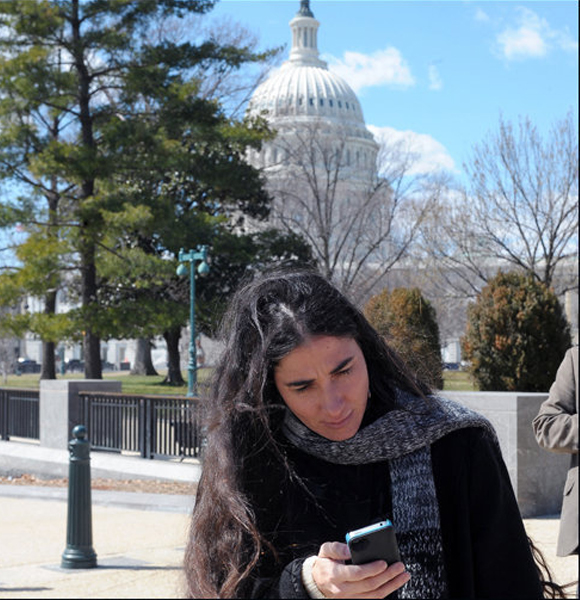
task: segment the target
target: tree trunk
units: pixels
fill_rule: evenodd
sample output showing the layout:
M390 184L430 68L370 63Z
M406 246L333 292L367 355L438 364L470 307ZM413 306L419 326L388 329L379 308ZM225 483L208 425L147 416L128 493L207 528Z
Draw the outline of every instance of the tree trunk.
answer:
M46 196L49 212L49 219L50 225L48 231L50 237L54 239L58 239L58 206L60 197L58 191L58 181L56 176L52 176L50 188ZM40 379L56 379L56 373L55 356L56 344L52 341L47 341L43 340L43 355ZM53 289L45 294L44 302L45 302L44 312L47 316L56 314L57 290ZM58 140L58 119L53 119L52 135L53 139Z
M52 341L44 341L43 339L42 346L43 352L40 379L45 379L52 380L56 379L55 352L55 348L56 344ZM50 291L45 296L45 303L44 314L55 314L56 310L56 291Z
M93 166L96 162L97 152L93 131L94 123L94 116L91 111L91 79L83 51L83 44L80 43L82 19L80 13L80 0L73 0L71 7L71 16L70 21L73 39L72 56L77 79L77 88L82 151L85 155L87 174L82 182L77 210L81 217L80 228L81 296L82 306L88 318L86 322L83 342L85 367L85 379L102 379L102 368L100 352L100 339L92 330L92 311L97 303L97 277L95 259L96 238L93 230L95 225L87 212L85 215L85 206L94 195L96 174Z
M91 312L95 305L97 293L96 272L96 268L94 258L94 246L92 240L89 239L85 244L84 252L81 253L82 267L82 281L81 285L82 289L82 306L87 312L88 318L85 327L83 343L85 370L85 379L102 379L102 368L100 352L100 339L91 329Z
M152 345L150 339L146 338L138 338L135 358L133 367L131 371L131 375L143 375L150 376L158 374L153 365L151 355L151 351Z
M168 371L163 383L168 385L181 386L185 384L185 381L182 376L180 368L180 360L179 343L181 335L181 327L177 327L167 331L163 335L167 345L168 359Z
M86 331L84 336L83 345L85 368L85 379L102 379L102 368L100 354L100 338L90 331Z
M42 341L42 363L40 379L48 379L46 380L56 379L55 352L55 343L48 341Z

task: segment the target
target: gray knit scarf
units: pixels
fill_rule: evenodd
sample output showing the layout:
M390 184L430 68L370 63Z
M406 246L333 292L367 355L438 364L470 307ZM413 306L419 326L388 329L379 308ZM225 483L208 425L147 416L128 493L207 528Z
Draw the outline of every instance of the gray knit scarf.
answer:
M393 518L402 560L411 575L410 581L398 591L399 598L447 598L448 594L443 558L439 511L432 471L430 445L452 431L468 427L483 427L497 441L495 433L490 423L481 415L445 398L432 396L426 399L396 390L396 408L362 429L352 438L339 442L329 440L312 432L287 409L283 428L285 436L296 447L307 453L332 463L352 465L377 462L388 460L390 469Z

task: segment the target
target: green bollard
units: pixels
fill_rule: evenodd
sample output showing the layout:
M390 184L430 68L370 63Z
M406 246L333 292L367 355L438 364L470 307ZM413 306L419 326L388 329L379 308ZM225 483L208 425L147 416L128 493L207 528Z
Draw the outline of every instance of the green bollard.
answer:
M61 567L68 569L81 569L97 567L97 556L92 546L91 482L90 465L90 444L86 437L87 433L85 425L76 425L73 430L74 439L69 442L70 459L69 466L68 501L67 540L67 546L62 556Z

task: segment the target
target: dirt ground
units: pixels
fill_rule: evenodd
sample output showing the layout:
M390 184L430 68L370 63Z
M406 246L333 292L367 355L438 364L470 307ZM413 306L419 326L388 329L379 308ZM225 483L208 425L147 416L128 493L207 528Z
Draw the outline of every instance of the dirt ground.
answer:
M190 483L150 480L141 480L137 479L125 480L98 478L91 479L91 488L95 490L103 490L170 494L176 494L191 495L196 493L196 483ZM0 476L0 484L21 485L29 485L49 487L68 487L68 478L60 478L48 479L42 478L29 474L24 474L16 477L6 476Z

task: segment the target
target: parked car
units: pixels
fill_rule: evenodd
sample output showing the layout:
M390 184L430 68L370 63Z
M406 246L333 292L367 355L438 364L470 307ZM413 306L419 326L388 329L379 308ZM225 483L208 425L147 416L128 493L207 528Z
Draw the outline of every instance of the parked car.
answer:
M65 363L66 371L71 372L80 372L84 371L84 361L74 358L72 359L68 359Z
M41 369L41 365L34 360L24 357L19 357L17 360L16 370L16 374L35 373L40 373Z

